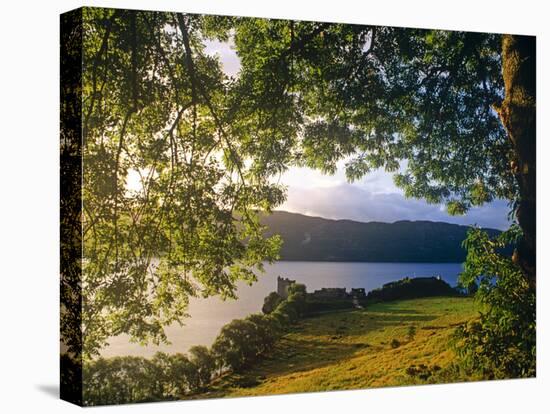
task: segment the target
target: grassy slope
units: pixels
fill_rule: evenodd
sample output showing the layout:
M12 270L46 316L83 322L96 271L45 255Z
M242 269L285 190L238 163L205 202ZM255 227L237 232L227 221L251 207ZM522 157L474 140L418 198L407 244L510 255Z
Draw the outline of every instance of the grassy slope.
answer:
M477 313L475 303L469 298L427 298L376 304L365 309L333 313L302 320L281 340L272 354L243 375L229 375L217 382L212 391L203 397L209 397L276 394L403 385L427 382L417 376L407 375L406 370L410 365L446 368L453 360L454 354L449 345L449 339L457 324L475 317ZM417 329L413 340L409 340L407 333L411 324ZM401 343L397 348L392 348L391 342L394 338ZM447 378L446 380L460 380L461 378Z

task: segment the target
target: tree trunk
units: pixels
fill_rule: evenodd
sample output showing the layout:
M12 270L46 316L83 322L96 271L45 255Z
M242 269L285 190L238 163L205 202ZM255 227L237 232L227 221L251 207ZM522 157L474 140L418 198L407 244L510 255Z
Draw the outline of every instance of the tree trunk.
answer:
M518 183L519 191L519 198L516 213L517 220L523 232L523 236L514 253L514 260L522 269L531 287L536 288L536 41L534 36L503 35L502 42L502 70L505 89L505 97L500 106L496 108L502 123L506 129L514 150L514 158L511 163L512 170Z

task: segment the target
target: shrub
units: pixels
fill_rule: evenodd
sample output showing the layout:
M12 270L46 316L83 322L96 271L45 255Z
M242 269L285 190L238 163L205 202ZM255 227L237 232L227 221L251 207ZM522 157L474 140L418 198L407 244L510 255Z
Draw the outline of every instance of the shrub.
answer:
M246 366L256 355L256 344L253 335L255 327L252 322L245 320L234 320L223 327L220 333L212 346L212 351L216 357L220 369L228 368L237 372Z
M255 340L258 355L270 349L278 338L280 337L282 330L278 320L269 315L255 314L247 316L246 320L253 323Z
M439 296L457 296L459 293L443 280L435 277L421 277L417 278L405 278L398 281L388 283L377 289L373 290L368 293L366 298L368 302L388 301L426 297Z
M276 308L283 300L284 299L275 292L271 292L264 300L264 303L262 307L262 312L265 314L269 314L273 312Z
M298 318L303 317L306 313L307 310L306 295L305 293L299 291L289 295L286 302L293 307L295 311Z
M197 380L198 390L201 390L210 383L213 374L216 367L216 362L215 358L208 349L206 346L192 346L189 351L190 356L189 360L195 367Z
M304 284L296 283L292 283L288 288L288 292L289 296L293 295L294 294L301 294L306 295L307 291L306 287Z
M426 366L425 364L419 364L418 366L413 364L407 368L405 372L408 376L413 377L422 381L427 381L431 383L444 383L471 380L471 377L465 376L455 364L450 364L444 369L437 365Z
M159 352L150 359L139 357L117 357L106 359L102 358L86 363L84 367L84 405L120 404L125 403L177 399L186 394L204 391L211 382L215 373L228 369L238 372L260 358L263 353L272 348L275 342L282 334L285 326L296 321L305 312L306 306L305 285L297 285L286 300L282 300L276 293L272 292L264 302L271 304L277 303L276 308L269 314L253 314L242 320L234 320L222 328L210 350L204 346L195 346L189 349L189 355L180 354L170 355ZM61 361L68 367L71 361L68 357Z
M159 374L152 361L145 358L125 356L106 359L100 358L96 361L84 364L83 403L88 405L120 404L134 402L155 401L167 396L162 395L162 388L158 385L163 379L158 382L153 379Z
M172 384L174 395L179 396L183 395L189 392L197 392L201 387L201 383L198 370L196 365L190 361L186 355L179 353L171 356L171 373L170 377Z
M158 352L151 359L127 356L126 357L102 358L85 364L84 375L83 401L85 405L119 404L137 402L169 400L176 399L190 392L202 391L210 383L215 366L215 360L206 347L202 346L197 346L190 349L190 358L180 353L173 355Z
M516 241L521 235L519 227L514 226L492 239L482 230L474 228L469 231L464 244L468 251L464 271L460 277L463 286L468 286L473 282L477 282L479 287L474 297L484 305L479 319L459 327L456 333L456 346L464 368L479 372L486 378L504 378L533 377L536 372L536 309L535 292L520 269L510 258L499 253L506 246Z
M292 302L287 299L279 304L273 313L273 314L282 325L286 325L294 323L298 320L298 312L296 308L296 303Z
M162 352L157 352L151 360L149 365L151 385L151 396L155 399L163 399L167 397L171 397L175 395L176 384L173 383L172 370L172 356Z
M416 334L416 328L414 325L410 325L408 329L407 336L409 341L412 341L414 338Z

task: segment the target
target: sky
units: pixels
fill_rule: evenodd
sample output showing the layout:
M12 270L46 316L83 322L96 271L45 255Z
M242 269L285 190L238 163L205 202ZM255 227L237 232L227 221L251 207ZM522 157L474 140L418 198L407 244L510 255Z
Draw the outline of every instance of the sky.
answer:
M480 207L473 207L465 216L449 216L444 205L436 204L429 204L423 199L406 198L402 190L396 187L391 174L381 170L374 171L354 183L347 182L343 168L339 168L335 175L325 175L318 171L306 168L291 167L280 179L279 183L287 186L287 201L276 209L332 219L347 219L365 222L373 221L392 222L403 220L420 220L441 221L458 224L479 226L504 230L510 226L507 216L510 209L506 200L497 200ZM206 41L205 53L219 56L225 73L230 76L238 75L241 63L230 43L215 41Z
M335 176L328 176L314 170L303 168L292 168L282 176L280 183L287 185L287 201L277 209L314 216L336 219L348 219L365 222L373 221L392 222L403 220L418 220L441 221L458 224L479 226L504 230L510 226L507 217L509 209L506 201L498 200L480 207L474 207L465 216L449 216L443 204L429 204L424 200L405 197L402 190L396 187L391 174L379 170L369 173L362 179L351 184L346 181L343 169L339 169Z

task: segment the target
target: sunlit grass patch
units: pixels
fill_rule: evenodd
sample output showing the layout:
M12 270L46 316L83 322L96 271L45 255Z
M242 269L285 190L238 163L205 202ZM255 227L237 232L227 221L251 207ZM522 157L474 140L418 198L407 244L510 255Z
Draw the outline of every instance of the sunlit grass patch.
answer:
M457 325L475 317L477 313L476 306L471 298L428 298L375 304L363 309L335 313L304 319L292 327L290 332L278 343L270 356L245 373L250 385L244 387L233 381L230 374L215 384L214 395L259 395L390 386L427 383L438 373L453 362L455 355L450 345L450 338Z

